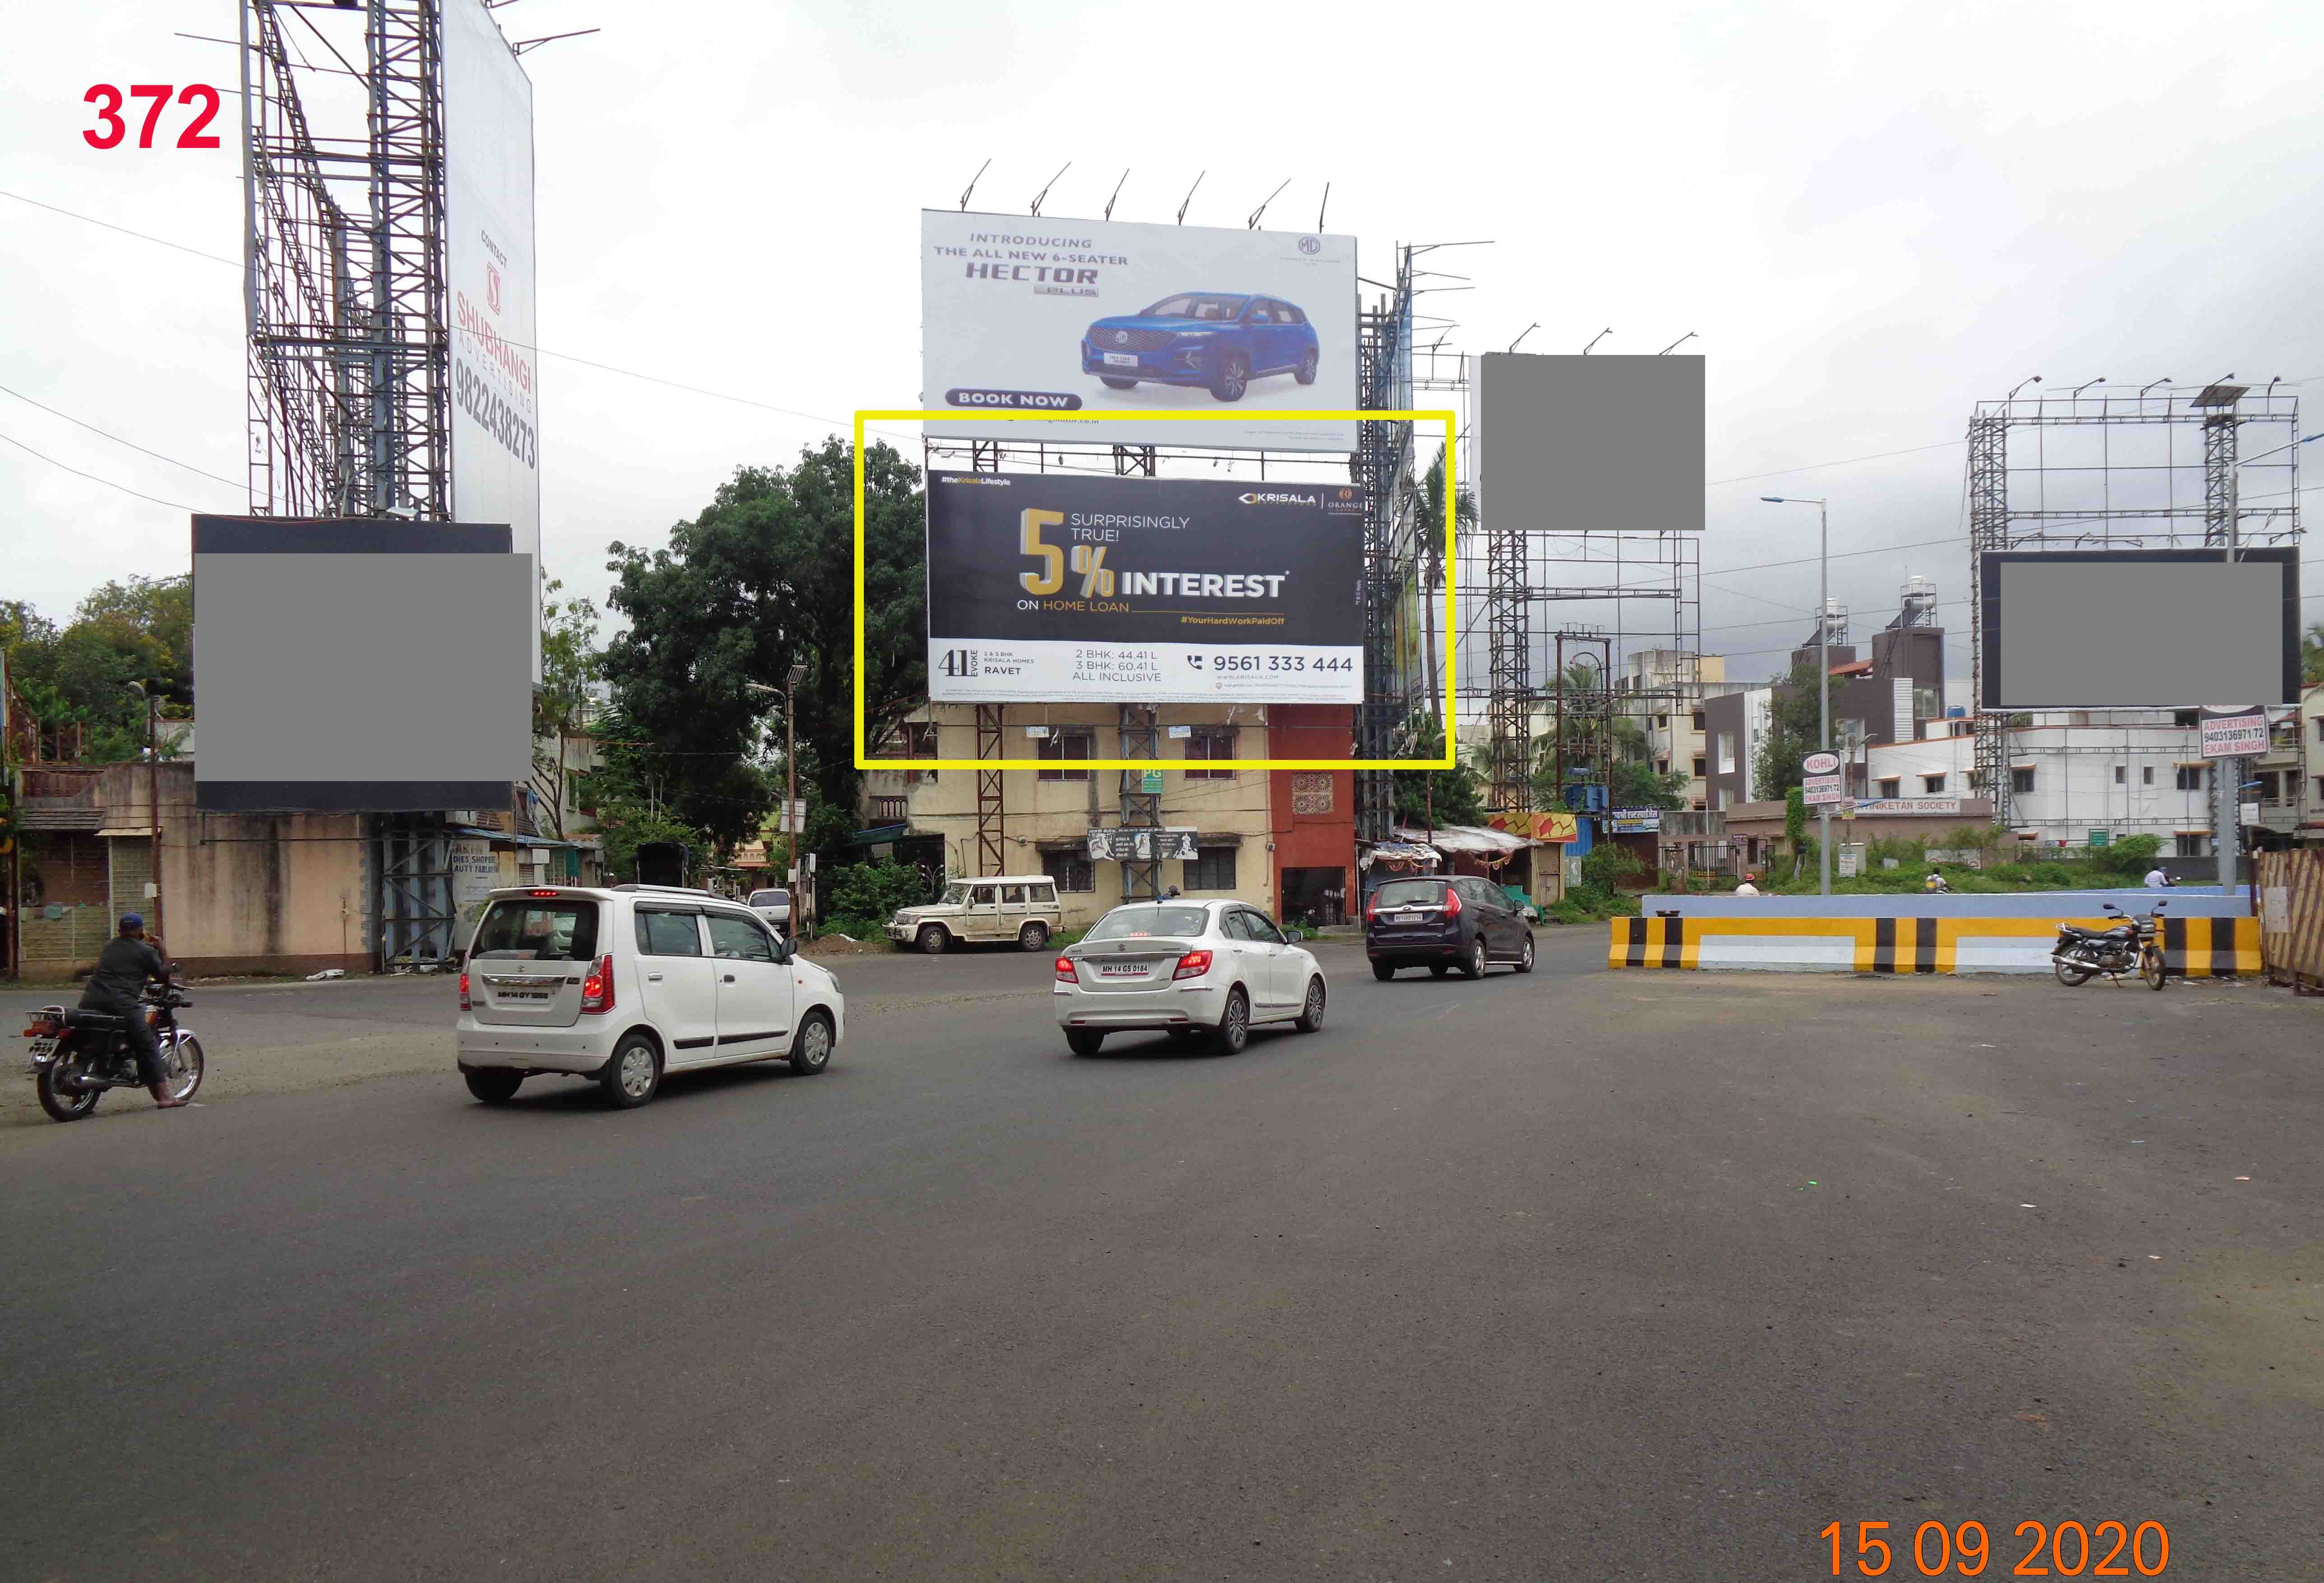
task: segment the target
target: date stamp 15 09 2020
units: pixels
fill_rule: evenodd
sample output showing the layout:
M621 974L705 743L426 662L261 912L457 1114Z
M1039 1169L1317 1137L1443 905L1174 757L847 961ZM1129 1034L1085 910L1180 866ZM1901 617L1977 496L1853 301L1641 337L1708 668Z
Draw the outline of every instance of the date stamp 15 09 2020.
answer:
M2145 1521L2134 1526L2109 1518L2089 1525L2068 1519L2052 1525L2033 1519L2017 1523L2012 1532L2026 1549L2006 1573L1996 1571L1993 1576L2124 1578L2164 1576L2170 1557L2169 1532L2160 1522ZM1906 1546L1900 1527L1893 1549L1886 1521L1858 1521L1851 1536L1837 1520L1818 1532L1831 1546L1831 1576L1978 1577L2008 1554L1997 1555L1986 1525L1972 1519L1952 1527L1933 1520L1920 1523ZM1852 1542L1853 1554L1843 1553Z

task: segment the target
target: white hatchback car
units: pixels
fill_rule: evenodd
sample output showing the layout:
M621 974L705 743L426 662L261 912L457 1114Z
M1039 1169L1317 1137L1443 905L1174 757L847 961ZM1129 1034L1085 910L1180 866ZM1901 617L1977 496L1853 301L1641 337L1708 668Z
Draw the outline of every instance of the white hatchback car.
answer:
M1169 899L1123 905L1109 913L1056 960L1053 1003L1069 1046L1076 1055L1094 1054L1109 1032L1161 1030L1188 1040L1206 1034L1222 1054L1241 1050L1254 1024L1290 1021L1305 1033L1321 1028L1327 994L1323 971L1311 953L1287 941L1268 916L1240 901Z
M509 1101L528 1075L547 1072L593 1077L616 1106L634 1107L650 1100L667 1072L783 1058L801 1075L824 1072L844 1031L844 1000L831 972L798 956L796 943L775 935L750 909L702 890L624 884L608 889L571 887L516 888L493 891L463 963L456 1045L457 1063L473 1095L487 1104Z

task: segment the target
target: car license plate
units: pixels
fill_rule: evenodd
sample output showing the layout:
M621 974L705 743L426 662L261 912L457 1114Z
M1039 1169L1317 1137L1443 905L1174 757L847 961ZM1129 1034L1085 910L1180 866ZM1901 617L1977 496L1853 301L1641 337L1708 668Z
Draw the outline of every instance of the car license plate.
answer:
M1137 354L1109 352L1102 354L1106 365L1120 367L1135 367L1139 365L1139 359Z
M504 990L501 992L501 999L508 1000L544 1002L551 999L550 991L533 989Z
M1146 964L1132 962L1100 963L1096 971L1100 978L1120 979L1143 978L1148 976L1148 970Z
M58 1039L52 1036L36 1038L30 1042L30 1058L37 1063L52 1055L57 1046Z

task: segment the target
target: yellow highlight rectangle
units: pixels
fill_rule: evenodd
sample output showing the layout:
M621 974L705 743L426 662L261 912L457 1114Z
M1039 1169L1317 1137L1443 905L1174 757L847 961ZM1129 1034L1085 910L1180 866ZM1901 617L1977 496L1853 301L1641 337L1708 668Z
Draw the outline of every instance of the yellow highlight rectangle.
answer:
M853 605L854 620L853 763L860 769L1032 771L1066 769L1144 770L1167 767L1171 761L1156 759L870 759L864 697L866 473L863 450L866 422L958 420L963 414L950 410L858 410L854 414ZM1338 410L1299 412L1301 418L1364 421L1442 422L1444 429L1444 557L1443 756L1434 759L1235 759L1202 760L1203 768L1299 770L1449 768L1456 767L1453 668L1457 584L1455 531L1454 413L1449 410ZM1063 418L1053 412L975 412L976 421L1109 422L1127 419L1140 422L1250 421L1250 413L1238 412L1128 413Z

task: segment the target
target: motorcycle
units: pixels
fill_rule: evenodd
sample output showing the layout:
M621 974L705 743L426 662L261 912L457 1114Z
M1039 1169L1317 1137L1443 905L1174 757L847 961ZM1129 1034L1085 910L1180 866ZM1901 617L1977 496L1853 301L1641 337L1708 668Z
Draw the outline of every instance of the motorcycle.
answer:
M2110 903L2101 905L2111 920L2107 929L2094 930L2061 923L2052 957L2055 977L2065 987L2078 987L2101 972L2114 981L2135 971L2156 992L2163 989L2166 979L2165 959L2160 939L2159 921L2166 902L2157 902L2153 912L2135 919Z
M52 1119L64 1123L90 1115L107 1089L145 1086L126 1035L127 1017L118 1014L51 1005L42 1008L30 1017L23 1035L32 1041L29 1066L42 1107ZM142 995L143 1015L153 1030L164 1068L164 1081L174 1100L188 1100L200 1085L205 1069L203 1050L197 1035L177 1025L175 1011L192 1003L180 986L148 986Z

